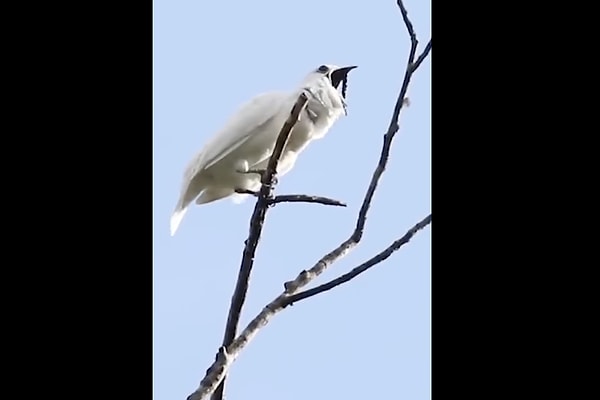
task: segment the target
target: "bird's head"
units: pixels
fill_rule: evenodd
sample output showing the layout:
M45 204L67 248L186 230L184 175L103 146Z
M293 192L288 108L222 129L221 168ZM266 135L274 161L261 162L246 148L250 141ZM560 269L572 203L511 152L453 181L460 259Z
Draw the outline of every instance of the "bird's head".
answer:
M357 66L352 66L340 67L336 65L330 64L325 64L320 66L311 72L308 77L309 80L319 80L323 79L327 81L333 87L338 90L340 89L340 84L342 84L341 91L342 97L345 98L346 94L347 83L348 73L353 69L357 68Z
M303 85L305 89L309 89L323 101L322 97L324 93L331 93L328 95L333 103L337 103L346 113L346 105L345 101L347 84L348 74L352 69L357 68L357 66L351 66L341 67L331 64L324 64L309 73L304 81ZM335 96L331 96L335 93Z

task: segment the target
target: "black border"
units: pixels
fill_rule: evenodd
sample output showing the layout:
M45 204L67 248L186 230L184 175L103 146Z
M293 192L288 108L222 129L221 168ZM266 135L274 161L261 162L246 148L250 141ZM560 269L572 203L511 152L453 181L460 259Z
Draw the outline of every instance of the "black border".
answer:
M43 373L34 375L35 385L53 388L49 393L61 396L72 390L80 397L119 398L152 398L152 1L137 3L122 2L116 7L77 4L77 8L43 16L34 37L47 48L30 53L32 76L42 75L43 86L35 88L38 111L27 114L27 124L37 124L18 146L4 147L24 156L23 166L12 166L32 187L16 192L16 200L26 197L32 204L26 222L22 216L23 205L7 210L10 232L23 237L24 244L16 249L23 265L7 268L7 273L22 273L27 287L17 292L28 301L13 300L23 330L34 334L23 348L36 348L35 353L25 358ZM436 1L432 8L435 38L432 50L432 107L432 205L436 218L432 232L432 382L434 398L445 398L447 393L477 392L477 383L489 380L494 347L499 345L493 331L507 294L496 289L506 281L502 258L506 259L509 212L498 193L507 188L502 178L510 161L506 147L515 145L514 120L509 117L514 107L514 73L502 61L516 62L514 51L491 40L495 37L512 43L511 30L476 12L470 5ZM418 32L424 46L429 35ZM40 358L56 367L39 365Z
M514 176L514 150L527 140L528 132L519 130L519 124L515 119L517 98L523 87L518 83L526 78L517 65L528 57L519 58L516 47L523 39L514 38L524 31L513 30L497 6L435 1L432 7L432 30L435 37L432 46L432 176L432 212L436 217L432 229L432 398L447 398L452 396L482 398L502 391L507 372L500 370L506 361L514 366L514 360L507 361L509 338L505 331L517 329L507 309L514 302L510 288L527 267L521 264L512 247L518 225L514 201L518 194L515 190L519 178Z
M6 247L16 255L7 257L14 264L4 282L12 294L10 303L18 319L15 323L5 322L6 332L18 331L14 341L24 341L21 346L8 346L13 350L19 349L13 369L23 368L31 373L26 384L17 389L52 397L152 399L152 1L114 4L82 3L62 7L53 3L46 11L34 5L24 14L32 17L20 23L20 32L12 38L22 41L22 57L12 58L20 66L23 78L11 78L27 99L23 104L27 111L16 128L13 144L4 146L5 155L15 160L13 166L19 177L15 200L24 199L19 208L11 207L7 229L20 244ZM12 288L23 281L23 288Z

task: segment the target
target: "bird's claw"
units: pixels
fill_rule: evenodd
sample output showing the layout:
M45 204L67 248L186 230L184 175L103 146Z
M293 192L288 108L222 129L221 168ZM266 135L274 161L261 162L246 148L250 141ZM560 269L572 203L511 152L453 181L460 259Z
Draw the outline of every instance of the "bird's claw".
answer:
M246 173L250 174L251 173L260 175L261 177L266 173L266 169L250 169L245 172Z
M262 179L266 173L266 169L251 169L245 172L248 173L254 173L260 175ZM275 186L278 182L278 180L276 175L274 175L272 179L272 182Z

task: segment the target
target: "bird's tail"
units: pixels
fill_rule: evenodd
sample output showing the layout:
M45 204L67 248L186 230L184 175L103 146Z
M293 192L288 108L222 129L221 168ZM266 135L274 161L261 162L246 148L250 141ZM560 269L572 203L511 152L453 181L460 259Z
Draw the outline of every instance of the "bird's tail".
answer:
M174 212L172 214L170 221L170 232L171 236L174 236L186 212L188 208L187 205L186 207L180 208L181 207L176 208Z
M180 224L191 203L204 189L204 181L201 175L197 175L190 179L186 179L183 185L180 197L170 219L170 230L171 236L174 236L179 227Z

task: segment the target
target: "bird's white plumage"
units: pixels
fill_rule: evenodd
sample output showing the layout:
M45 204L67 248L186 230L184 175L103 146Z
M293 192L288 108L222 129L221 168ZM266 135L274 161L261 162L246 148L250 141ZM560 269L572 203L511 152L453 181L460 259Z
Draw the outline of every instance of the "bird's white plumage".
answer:
M200 168L208 168L236 149L247 141L255 131L265 124L276 115L287 95L282 92L271 92L261 94L252 99L241 107L235 115L229 119L225 126L206 144L200 153L202 157L194 164L190 165L191 169Z
M187 211L187 207L179 209L176 209L173 213L170 220L170 230L171 236L173 236L178 228L184 216Z
M329 74L315 70L307 76L299 88L291 93L281 92L271 92L258 95L242 106L193 158L185 170L179 201L171 217L170 227L171 235L175 234L190 204L195 200L196 204L203 204L232 196L235 202L241 202L247 195L236 194L236 189L256 191L260 188L260 175L246 172L250 170L265 169L279 133L299 95L304 91L308 96L307 106L292 130L279 162L277 173L280 178L292 168L298 155L310 141L323 137L334 123L345 111L344 99L332 83L330 74L339 67L327 64Z

